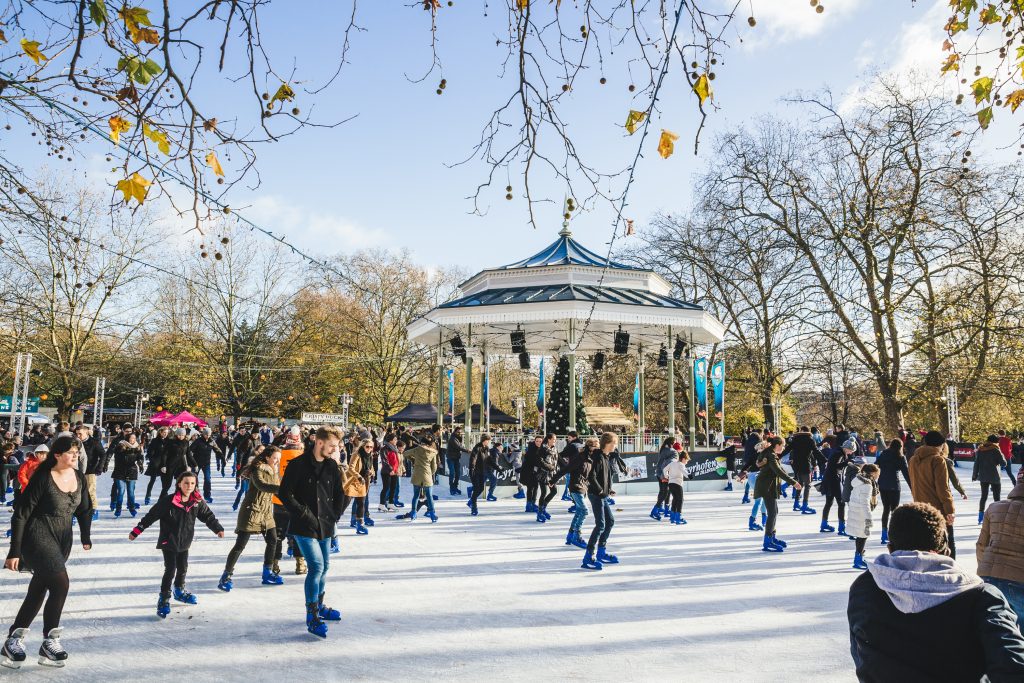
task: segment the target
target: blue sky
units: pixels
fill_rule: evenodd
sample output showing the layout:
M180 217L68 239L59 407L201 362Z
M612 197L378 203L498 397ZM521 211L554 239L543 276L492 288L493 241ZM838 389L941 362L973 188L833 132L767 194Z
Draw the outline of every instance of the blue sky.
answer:
M504 200L504 175L484 196L485 217L471 215L470 196L489 168L478 160L453 169L445 166L468 156L492 110L508 97L515 85L501 74L503 55L494 38L504 30L504 10L496 14L493 1L485 19L482 1L462 0L439 13L439 51L448 85L442 97L435 94L439 73L416 85L406 77L422 75L431 63L429 14L406 3L360 0L358 23L367 30L353 35L350 62L334 85L313 98L300 92L296 103L323 123L357 115L352 121L333 129L309 129L260 151L260 186L253 190L237 186L229 202L245 215L305 248L330 253L369 247L408 248L417 262L432 266L458 266L469 272L515 260L551 242L560 225L560 207L540 209L538 231L529 226L520 183L512 176L515 201ZM627 214L641 228L654 212L684 209L690 201L692 179L705 169L714 136L767 114L793 115L793 108L779 101L783 96L830 87L839 98L847 95L875 69L904 69L918 64L937 72L947 0L823 0L826 12L817 15L806 0L752 0L756 29L746 26L747 3L729 34L731 45L714 81L716 110L709 118L699 156L691 150L697 121L692 98L678 73L669 77L663 92L663 106L638 167ZM328 2L273 2L263 14L264 43L280 64L290 69L292 54L299 77L316 84L333 70L350 4L340 0ZM629 108L644 109L647 101L627 93L627 76L611 55L607 69L608 85L599 85L597 71L581 76L565 107L581 149L600 168L618 171L632 159L637 139L626 138L621 125ZM610 206L600 204L574 218L573 231L587 245L600 252L609 238L614 215ZM663 161L655 152L658 129L665 127L681 135L675 156ZM230 107L234 93L219 89L202 91L205 101ZM566 188L541 182L534 190L559 199Z

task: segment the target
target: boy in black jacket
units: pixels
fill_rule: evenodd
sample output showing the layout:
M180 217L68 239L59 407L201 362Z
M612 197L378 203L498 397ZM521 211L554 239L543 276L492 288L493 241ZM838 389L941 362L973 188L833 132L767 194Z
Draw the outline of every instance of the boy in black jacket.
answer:
M1016 624L1016 617L1000 591L964 569L948 556L945 519L937 509L927 503L912 503L898 507L890 516L888 554L880 555L852 585L849 594L848 615L852 656L860 682L899 681L903 683L946 681L978 681L985 674L992 683L1024 680L1024 640Z

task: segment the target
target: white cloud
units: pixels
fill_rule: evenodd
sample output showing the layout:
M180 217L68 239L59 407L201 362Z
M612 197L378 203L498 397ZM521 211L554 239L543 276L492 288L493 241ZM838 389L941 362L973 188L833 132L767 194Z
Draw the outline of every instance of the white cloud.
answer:
M341 216L312 210L276 195L266 195L253 200L240 213L262 227L305 249L317 248L329 252L350 252L356 250L387 245L388 235L383 231L358 225Z
M781 43L804 39L817 35L839 22L847 20L849 15L857 10L864 0L822 0L823 12L818 13L807 0L751 0L752 14L758 24L752 29L747 27L743 9L737 10L736 21L744 41L744 47L749 50L777 45Z

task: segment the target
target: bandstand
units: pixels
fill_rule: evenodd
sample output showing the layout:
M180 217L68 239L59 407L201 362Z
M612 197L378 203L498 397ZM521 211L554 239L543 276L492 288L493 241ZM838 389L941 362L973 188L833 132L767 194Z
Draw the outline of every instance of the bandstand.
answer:
M569 356L569 387L576 386L576 359L615 352L638 353L642 369L645 354L662 348L668 384L668 432L676 433L674 363L683 360L691 375L686 389L689 406L689 444L696 443L696 417L693 372L693 348L722 341L725 327L700 306L673 298L669 282L653 271L608 260L575 241L566 223L556 240L533 256L501 267L482 270L460 285L461 296L436 307L408 326L408 340L435 349L441 369L437 389L438 416L444 415L444 355L447 348L466 360L466 404L473 402L472 368L475 361L485 367L497 357L520 356L521 367L529 367L530 356ZM648 451L651 443L644 444L643 375L641 371L640 406L638 413L638 440L632 444L624 444L624 450ZM576 424L576 402L569 400L569 424ZM465 423L466 443L471 443L475 424ZM480 430L488 427L485 416L481 416Z

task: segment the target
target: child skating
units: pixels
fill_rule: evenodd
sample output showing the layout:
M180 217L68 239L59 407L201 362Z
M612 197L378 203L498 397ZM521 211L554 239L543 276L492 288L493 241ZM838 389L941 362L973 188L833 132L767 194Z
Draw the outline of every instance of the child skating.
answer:
M671 499L670 519L672 524L682 525L687 523L681 514L683 499L683 485L688 476L686 467L691 457L685 451L681 451L675 460L664 466L663 471L668 483L668 488Z
M863 556L872 524L872 512L877 505L879 496L878 479L880 475L880 468L875 464L864 464L851 482L851 491L847 511L847 530L850 536L854 538L856 544L853 568L864 570L868 568Z
M172 495L161 497L129 534L129 540L134 540L156 521L161 522L157 546L163 553L165 565L157 607L157 615L164 619L170 612L171 583L173 579L175 599L186 604L197 604L197 598L185 589L189 549L193 539L196 518L200 519L220 538L224 538L224 529L196 489L197 479L195 473L183 472L177 477L177 488Z

